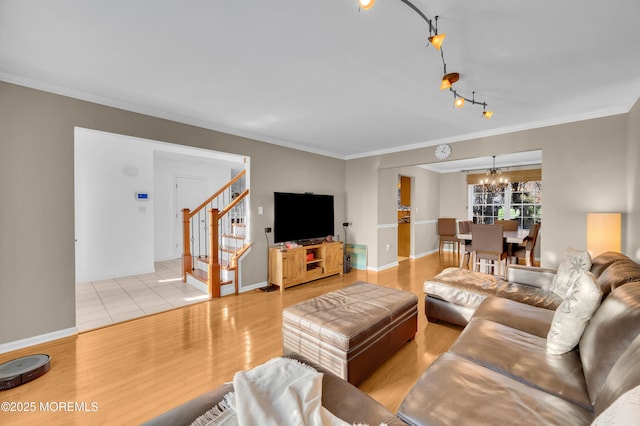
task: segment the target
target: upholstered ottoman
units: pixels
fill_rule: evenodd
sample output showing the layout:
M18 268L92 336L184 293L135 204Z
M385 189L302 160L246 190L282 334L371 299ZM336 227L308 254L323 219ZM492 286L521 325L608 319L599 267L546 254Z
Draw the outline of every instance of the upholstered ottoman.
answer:
M355 385L361 382L405 343L414 337L417 330L417 296L410 292L362 282L358 282L342 289L325 294L286 308L283 312L283 351L285 355L291 353L298 354Z

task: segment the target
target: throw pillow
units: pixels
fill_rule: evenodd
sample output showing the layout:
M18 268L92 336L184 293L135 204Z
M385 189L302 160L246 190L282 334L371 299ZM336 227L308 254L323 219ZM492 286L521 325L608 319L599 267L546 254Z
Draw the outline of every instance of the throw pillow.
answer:
M617 399L594 420L591 426L604 426L621 425L619 426L634 424L640 417L640 385L626 392Z
M563 259L558 267L557 272L550 287L550 290L562 298L566 298L569 289L577 277L580 271L589 271L592 263L590 255L587 251L582 251L570 248L568 248L565 253Z
M588 322L593 314L600 304L602 296L602 292L596 281L594 275L590 272L580 271L575 281L569 290L567 296L560 305L555 312L550 329L547 336L547 342L546 349L547 353L556 355L565 353L570 351L577 345Z

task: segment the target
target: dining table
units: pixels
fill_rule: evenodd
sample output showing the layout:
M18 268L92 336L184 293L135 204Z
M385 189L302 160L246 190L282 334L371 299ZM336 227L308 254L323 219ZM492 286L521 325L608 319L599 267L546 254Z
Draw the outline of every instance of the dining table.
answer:
M506 243L511 244L522 244L526 239L529 234L529 229L519 229L515 231L503 231L503 236ZM466 241L471 241L473 240L471 232L467 233L458 233L459 244L459 248L462 253L466 253L465 252ZM460 261L460 267L464 266L463 265L463 259L461 256Z

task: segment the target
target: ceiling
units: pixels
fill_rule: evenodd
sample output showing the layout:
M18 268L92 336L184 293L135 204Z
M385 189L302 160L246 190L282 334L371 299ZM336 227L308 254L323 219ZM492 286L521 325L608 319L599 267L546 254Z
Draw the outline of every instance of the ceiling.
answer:
M439 16L439 32L448 34L443 46L448 72L459 72L462 78L454 86L463 96L484 101L495 114L490 121L481 117L482 107L468 105L459 110L452 107L453 94L438 89L443 70L440 53L427 43L428 25L401 0L378 0L371 11L359 11L356 0L327 0L311 2L295 0L193 0L189 2L162 0L0 0L0 76L1 80L311 152L347 159L628 112L640 95L640 57L638 53L640 1L620 0L613 5L600 0L455 2L448 0L414 0L414 4L429 17Z

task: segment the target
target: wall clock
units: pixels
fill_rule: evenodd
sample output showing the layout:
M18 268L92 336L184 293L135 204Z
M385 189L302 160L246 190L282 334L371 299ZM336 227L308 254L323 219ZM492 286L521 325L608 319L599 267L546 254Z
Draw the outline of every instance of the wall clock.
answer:
M452 150L450 145L446 144L441 144L436 147L435 152L435 157L439 160L443 160L448 158L451 154Z

